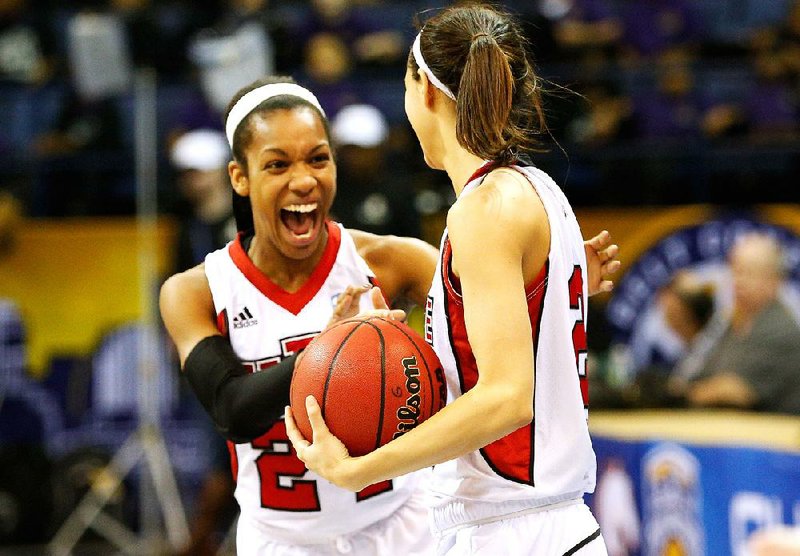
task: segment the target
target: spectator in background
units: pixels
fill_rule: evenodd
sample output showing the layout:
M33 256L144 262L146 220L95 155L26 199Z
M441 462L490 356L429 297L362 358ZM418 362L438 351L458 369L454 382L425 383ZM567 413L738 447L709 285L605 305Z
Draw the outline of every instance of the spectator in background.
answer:
M335 114L345 106L360 101L361 97L354 79L350 79L352 74L354 62L350 51L342 38L335 34L326 32L317 34L306 42L301 77L297 80L302 84L315 91L316 95L325 111L331 114Z
M48 80L56 68L55 46L44 12L31 8L29 0L0 0L0 83L14 83L26 86L37 86Z
M371 105L359 104L345 107L333 119L331 132L337 148L338 180L347 186L339 189L332 208L333 215L346 226L381 235L396 235L419 238L420 234L419 216L414 207L415 190L414 184L409 182L407 175L388 166L386 162L389 127L383 114Z
M620 384L613 384L614 376L607 377L606 384L594 384L600 395L600 403L608 406L644 408L685 406L682 389L670 386L672 382L680 382L679 378L686 375L685 367L690 368L704 353L705 346L719 335L711 332L719 327L710 325L715 310L713 286L702 281L691 271L680 269L658 293L656 304L661 316L659 326L653 334L663 337L672 332L677 338L668 342L671 349L665 350L653 344L649 362L633 370L632 377Z
M692 58L684 53L670 52L658 57L655 66L655 88L647 88L634 97L635 113L639 135L645 139L678 139L682 141L698 138L700 133L700 122L704 108L702 93L698 89L692 65Z
M744 100L743 106L748 129L748 140L758 142L771 142L798 139L798 107L790 68L775 52L754 52L752 62L756 75L756 83Z
M180 220L175 251L175 272L181 272L200 264L208 253L224 247L236 235L236 225L233 215L227 165L232 156L224 133L214 130L201 129L188 132L178 138L170 148L170 160L177 175L178 188L188 206L188 211ZM190 543L178 555L195 556L216 554L222 536L229 527L235 511L232 477L228 460L229 456L225 443L193 396L187 396L197 418L207 426L208 441L211 452L211 469L202 484L191 523Z
M617 56L624 30L622 22L606 0L570 0L558 2L549 2L549 4L561 4L564 10L563 15L554 22L554 36L561 51L573 61L578 61L584 68L607 67Z
M254 75L274 74L276 66L276 52L267 0L227 0L225 8L218 20L212 25L199 31L189 42L189 58L199 73L199 80L205 96L210 106L221 115L227 104L228 99L238 90L251 81Z
M611 145L634 138L635 134L635 122L633 112L633 104L630 98L620 92L619 88L609 81L588 81L581 88L582 93L586 100L585 110L576 117L569 123L567 133L568 137L573 143L590 148L595 148Z
M175 81L186 77L190 68L187 56L187 47L190 37L200 29L212 24L214 13L209 1L190 3L184 0L107 0L112 11L121 18L125 26L132 59L136 66L155 68L161 81Z
M125 167L122 160L125 155L122 139L121 123L117 105L113 97L90 98L83 96L76 90L70 89L61 106L61 110L53 127L34 138L34 151L40 164L38 192L34 200L34 213L39 216L68 216L122 214L133 213L133 194L126 198L116 196L117 186L121 181L120 169Z
M682 352L677 359L669 364L657 363L637 371L633 383L623 391L623 396L629 404L640 407L671 407L685 405L680 391L669 387L674 378L685 375L684 368L691 366L703 353L706 345L716 337L712 331L718 328L710 325L715 310L713 286L703 282L689 270L682 270L677 272L667 285L659 292L657 302L662 313L665 324L678 338L682 345Z
M295 32L296 36L307 37L306 50L319 34L333 34L341 39L355 65L361 66L370 65L397 65L401 68L405 62L407 42L399 29L400 23L365 17L366 14L353 9L352 3L345 0L311 0L312 13ZM399 27L392 27L393 23Z
M784 279L783 254L779 243L773 237L759 233L750 233L742 236L735 244L729 254L730 269L733 280L733 305L729 317L717 336L691 364L683 367L681 380L673 383L674 391L683 391L690 406L697 407L731 407L800 415L800 327L793 316L777 296Z
M131 214L134 210L134 194L131 176L133 156L124 144L119 98L130 90L132 79L132 65L123 23L118 15L97 9L87 9L71 15L66 26L69 78L69 84L54 125L33 140L34 148L39 164L38 188L33 200L34 214L44 216L73 216Z
M183 216L179 228L175 263L177 273L202 263L206 254L222 247L235 237L236 227L232 210L227 165L231 155L224 132L207 129L189 131L178 138L172 146L170 154L171 163L177 174L177 184L182 197L188 205L188 213Z
M704 33L703 22L696 7L686 0L640 0L636 2L626 2L623 12L625 52L626 59L636 62L650 60L670 50L694 50L702 38Z

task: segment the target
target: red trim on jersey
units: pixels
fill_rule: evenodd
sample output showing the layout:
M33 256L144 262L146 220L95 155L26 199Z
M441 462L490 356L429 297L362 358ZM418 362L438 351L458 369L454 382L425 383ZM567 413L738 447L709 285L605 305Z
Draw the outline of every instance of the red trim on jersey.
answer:
M221 335L227 337L228 335L227 309L223 309L220 313L217 314L216 323L217 328Z
M341 242L341 231L338 225L330 221L326 221L328 240L321 259L305 284L296 292L292 293L288 292L270 280L262 271L257 268L247 254L241 243L242 236L240 233L229 246L229 253L236 266L252 284L268 298L296 316L318 292L329 275L336 259Z
M468 339L459 279L452 272L452 251L449 240L445 238L442 254L442 279L444 283L447 321L449 326L450 341L457 366L461 391L465 393L474 387L477 382L479 373L474 355ZM533 425L529 424L491 443L480 450L487 464L499 475L513 481L533 485L533 466L534 444ZM525 287L529 318L532 329L532 340L535 352L538 347L539 330L544 303L549 265L546 261L534 280Z
M229 452L231 470L234 483L238 481L238 456L235 445L232 441L226 440L227 447Z
M474 180L487 174L493 169L497 166L496 161L486 161L475 171L467 181L465 185L468 184Z

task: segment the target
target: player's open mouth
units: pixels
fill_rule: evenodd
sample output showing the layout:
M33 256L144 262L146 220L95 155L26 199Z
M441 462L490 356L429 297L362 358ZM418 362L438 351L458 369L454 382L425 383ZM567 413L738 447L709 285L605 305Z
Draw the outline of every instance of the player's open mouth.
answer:
M288 230L293 240L300 243L306 243L314 239L319 227L317 220L318 212L317 207L317 203L310 203L306 204L297 204L289 205L281 209L280 214L281 221Z

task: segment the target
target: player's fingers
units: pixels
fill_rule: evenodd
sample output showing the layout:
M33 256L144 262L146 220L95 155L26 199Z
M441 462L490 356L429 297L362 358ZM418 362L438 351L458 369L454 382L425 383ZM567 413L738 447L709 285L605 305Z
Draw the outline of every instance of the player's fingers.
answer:
M285 408L285 420L287 435L297 451L298 446L299 448L306 447L310 444L303 436L296 425L291 408L288 404Z
M600 251L606 247L610 241L611 237L609 232L607 230L603 230L595 236L588 240L588 242L594 250Z
M346 288L344 292L338 296L336 305L334 309L334 313L342 313L348 310L353 304L353 302L358 300L362 294L366 292L371 287L368 285L355 286L351 285Z
M601 292L607 293L612 291L614 286L614 282L609 280L605 280L600 282L599 286L598 291Z
M609 262L603 264L603 274L608 275L612 274L619 270L621 266L621 262L618 260L613 260Z
M374 310L367 311L359 315L365 317L377 317L389 320L394 320L403 321L406 317L406 311L399 309L376 309Z
M388 310L389 308L383 293L379 287L375 286L370 291L370 296L372 303L376 310Z
M613 260L618 256L619 252L619 246L616 244L612 244L603 250L605 260Z
M312 442L317 442L319 434L329 434L330 432L323 418L320 406L316 400L312 395L307 396L305 401L306 405L306 409L312 429Z

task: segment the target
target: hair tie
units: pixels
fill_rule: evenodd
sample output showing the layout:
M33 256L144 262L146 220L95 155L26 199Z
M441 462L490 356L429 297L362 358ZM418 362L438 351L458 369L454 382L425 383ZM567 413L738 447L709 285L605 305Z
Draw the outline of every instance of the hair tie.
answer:
M412 55L419 68L424 72L428 79L433 85L447 96L454 101L456 101L456 97L449 88L440 81L433 73L426 63L422 55L420 43L421 31L416 37L412 46Z
M232 150L235 131L243 120L258 106L266 100L279 95L289 95L301 98L314 106L325 117L325 113L318 100L311 91L299 85L292 83L274 83L261 86L243 95L235 104L229 112L226 122L226 134L229 144Z

